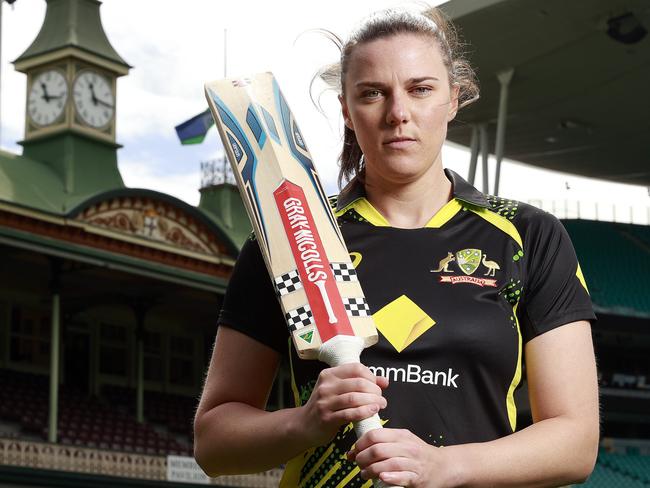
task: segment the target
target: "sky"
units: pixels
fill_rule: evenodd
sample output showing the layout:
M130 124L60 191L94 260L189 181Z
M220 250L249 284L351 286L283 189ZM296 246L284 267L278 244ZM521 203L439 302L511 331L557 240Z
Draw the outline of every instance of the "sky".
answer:
M195 206L200 201L200 163L223 154L216 129L211 129L202 145L180 146L173 127L207 108L202 89L204 82L228 76L234 77L264 71L273 71L298 121L327 192L336 194L337 158L340 149L343 124L336 95L331 92L322 92L321 103L325 116L314 107L308 90L312 77L319 68L338 59L337 47L313 29L326 29L344 38L364 16L378 9L405 4L395 0L330 0L326 2L242 0L235 2L209 0L105 0L100 10L105 31L114 48L134 68L117 82L117 142L124 146L118 152L119 168L126 186L153 189L173 195ZM500 195L534 204L563 217L593 218L650 225L650 197L648 188L607 182L539 169L506 160L502 167ZM38 33L45 14L45 0L17 0L13 6L2 5L0 148L19 154L23 151L17 143L24 135L26 76L15 71L11 63L29 46ZM443 149L443 164L466 177L469 165L469 151L447 143ZM490 164L490 182L494 180L494 160ZM481 189L481 178L479 173L475 184Z

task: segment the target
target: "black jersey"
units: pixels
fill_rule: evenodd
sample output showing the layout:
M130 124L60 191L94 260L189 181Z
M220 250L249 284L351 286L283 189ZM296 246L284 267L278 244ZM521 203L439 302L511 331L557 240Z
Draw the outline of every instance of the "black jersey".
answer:
M422 229L394 229L366 200L362 184L354 180L333 202L337 218L378 329L379 343L363 352L361 359L375 374L388 377L391 383L384 394L389 406L379 413L387 427L408 429L433 446L490 441L515 431L517 409L513 394L521 383L524 343L556 327L579 320L595 319L584 279L568 235L556 217L526 204L482 194L452 171L445 171L453 186L453 197ZM307 401L323 363L299 360L291 345L287 329L256 242L250 239L242 250L227 291L219 323L238 330L291 358L292 386L297 406ZM369 483L357 476L359 469L344 458L356 438L350 426L345 426L329 444L311 449L288 463L282 486L361 486Z

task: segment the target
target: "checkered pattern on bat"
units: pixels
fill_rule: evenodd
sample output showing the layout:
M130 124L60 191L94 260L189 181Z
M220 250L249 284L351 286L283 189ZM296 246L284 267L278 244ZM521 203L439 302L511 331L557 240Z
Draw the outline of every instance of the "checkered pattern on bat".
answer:
M332 269L336 281L358 281L357 275L355 270L351 263L347 263L343 262L339 263L332 262L330 265Z
M370 310L366 300L363 296L360 298L343 298L344 305L348 315L355 317L366 317L370 316Z
M305 306L289 311L285 316L289 329L292 332L296 330L307 326L313 324L313 315L311 310L309 306L305 304Z
M293 292L302 288L302 284L297 270L293 270L281 275L274 278L275 289L278 296L283 296Z

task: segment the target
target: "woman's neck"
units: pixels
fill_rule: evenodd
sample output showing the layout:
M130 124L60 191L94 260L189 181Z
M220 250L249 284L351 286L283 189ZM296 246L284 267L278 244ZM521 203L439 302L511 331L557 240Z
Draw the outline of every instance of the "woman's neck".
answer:
M392 227L410 229L424 227L431 219L452 197L452 185L445 175L441 164L435 164L423 175L413 181L397 183L383 179L375 175L366 173L365 178L365 187L368 200L385 218Z

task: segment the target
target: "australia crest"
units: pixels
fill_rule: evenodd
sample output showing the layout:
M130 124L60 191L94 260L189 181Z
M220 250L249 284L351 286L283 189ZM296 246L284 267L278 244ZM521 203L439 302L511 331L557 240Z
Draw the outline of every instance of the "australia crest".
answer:
M456 261L461 271L466 275L472 275L477 269L481 263L482 251L478 249L465 249L456 252Z
M487 269L487 273L479 273L485 276L495 276L496 272L501 267L494 261L487 260L487 256L481 249L467 248L458 251L454 253L448 252L446 257L440 260L438 267L429 271L433 273L440 273L439 278L439 283L449 283L453 284L464 283L468 283L483 287L497 287L497 279L484 278L472 275L482 266ZM454 275L454 267L464 273L461 275Z

